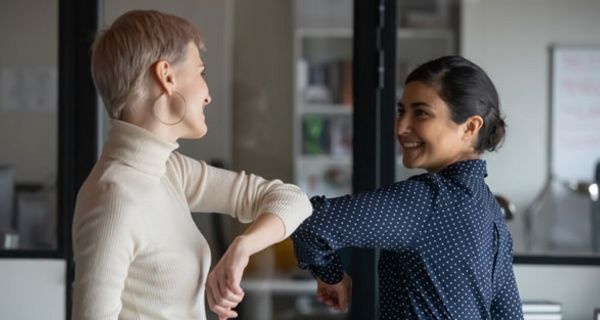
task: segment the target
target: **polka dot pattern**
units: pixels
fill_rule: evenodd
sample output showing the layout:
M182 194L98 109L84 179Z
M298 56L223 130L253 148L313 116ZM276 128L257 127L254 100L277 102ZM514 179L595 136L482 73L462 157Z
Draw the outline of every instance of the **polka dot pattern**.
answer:
M512 268L512 240L498 205L484 180L487 175L485 160L470 160L456 163L437 173L422 174L401 182L372 191L330 199L315 196L311 200L314 210L313 215L302 224L292 236L300 268L309 269L313 275L330 284L341 281L343 273L341 261L336 250L349 247L382 249L378 267L380 289L380 319L523 319L521 303Z

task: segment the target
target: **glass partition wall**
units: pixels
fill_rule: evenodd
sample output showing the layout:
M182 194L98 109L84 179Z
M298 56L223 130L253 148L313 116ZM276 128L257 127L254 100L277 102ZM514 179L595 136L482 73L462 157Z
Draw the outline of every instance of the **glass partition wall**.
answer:
M72 274L70 231L70 223L77 190L94 162L96 155L96 99L89 74L89 48L95 32L97 11L93 0L82 4L66 0L56 1L43 1L28 0L4 4L0 21L4 40L0 56L0 145L3 149L0 153L0 277L8 290L1 297L2 315L13 318L70 317L70 302ZM36 308L30 308L32 300L36 302Z
M29 0L4 4L0 21L2 37L5 44L0 52L0 145L3 149L0 153L0 251L42 251L51 252L57 249L57 199L56 192L58 160L58 1L37 1ZM40 10L31 11L32 6Z
M100 28L131 8L157 9L186 17L200 29L208 50L203 53L213 102L207 109L208 135L200 141L182 141L180 152L215 165L297 184L308 194L334 196L371 189L421 172L403 168L391 125L406 75L419 64L442 55L461 54L484 67L498 88L509 128L505 143L499 152L484 156L488 164L488 184L497 195L503 197L512 216L508 223L514 238L515 262L536 263L598 264L600 260L594 240L598 234L597 178L592 169L585 179L557 179L554 169L557 162L555 128L566 129L578 119L588 128L575 134L590 134L597 111L597 50L600 39L594 28L600 8L595 0L532 2L496 0L482 1L434 0L427 1L383 0L371 5L348 0L169 1L101 1L97 7L84 9L68 1L59 2L65 15L58 19L58 3L26 1L5 6L1 21L7 42L0 55L0 144L4 150L0 154L0 257L65 257L70 262L69 218L78 184L85 178L110 125L102 110L95 109L96 96L90 86L88 53L94 27L78 34L77 12L94 12ZM289 240L254 256L248 267L243 285L247 293L240 310L243 319L358 319L360 311L373 312L377 303L375 267L378 252L347 252L344 259L359 277L356 301L363 301L351 316L331 312L315 301L315 281L297 268ZM221 215L194 213L194 220L211 245L215 263L230 242L245 226ZM69 66L59 79L58 61ZM64 51L58 57L58 27ZM72 281L72 266L68 265L67 289ZM36 12L57 13L27 18ZM594 140L586 140L584 147L596 146ZM579 104L560 102L567 96ZM44 9L30 12L31 5ZM559 145L568 149L580 144ZM58 104L59 81L62 94Z
M461 54L484 66L498 87L509 127L507 140L499 152L484 156L488 164L490 186L506 203L513 216L508 222L515 240L516 261L542 263L549 256L565 256L551 249L538 252L544 258L530 261L532 251L527 249L528 221L539 227L544 218L529 220L526 208L533 204L544 183L544 167L547 161L542 155L547 143L543 129L535 138L527 135L533 129L524 127L520 119L534 119L544 129L545 117L534 117L531 108L546 109L547 82L543 76L549 70L543 53L533 70L523 64L514 48L520 43L520 33L515 32L499 39L487 29L500 30L504 24L499 17L509 17L517 23L521 14L546 9L525 7L514 1L505 6L491 1L432 0L428 1L397 0L376 2L374 14L359 14L352 0L225 1L217 5L209 1L143 2L105 1L100 5L101 24L108 24L118 15L132 8L158 9L184 16L200 29L208 49L203 55L207 68L207 79L213 100L207 111L209 133L203 140L182 142L181 152L229 169L251 172L269 179L279 179L299 185L309 195L338 196L375 187L384 182L380 176L372 181L366 176L390 163L388 184L422 172L403 168L393 130L380 124L394 119L395 103L402 95L404 79L419 64L443 55ZM253 256L243 282L247 295L239 310L243 318L278 319L340 319L348 316L323 309L314 297L315 283L307 273L297 269L290 240ZM211 245L214 263L229 243L245 226L225 217L213 214L194 214L195 221ZM363 291L374 299L360 306L365 310L376 306L375 252L367 252L364 256L348 253L344 259L366 277L360 282L369 283ZM515 84L506 75L533 72L542 73L535 93L509 90ZM385 29L385 18L376 13L392 9L393 36L384 43L394 43L393 50L374 39L368 44L369 31L374 35ZM358 98L371 111L391 83L394 97L381 109L390 117L356 113L359 108ZM392 66L379 65L379 58L373 58L372 71L366 64L356 65L356 59L368 59L369 50L383 55L392 53ZM548 41L536 41L534 52L546 52ZM364 133L370 130L390 140L370 140ZM526 144L532 153L519 160L521 144ZM518 96L541 98L524 106ZM393 74L394 80L381 82L378 74ZM498 41L512 43L512 49L498 47ZM366 35L357 38L356 31L361 25ZM494 10L512 13L495 18ZM374 124L357 128L357 120L362 126L370 121ZM392 159L377 160L375 154ZM576 260L591 263L596 260Z
M598 238L597 164L600 159L600 128L597 124L600 105L598 85L600 36L594 31L599 24L597 17L600 7L597 1L553 1L544 3L515 1L490 0L486 1L464 1L460 10L461 26L460 53L479 64L487 71L497 88L508 127L505 141L499 151L484 156L488 163L488 183L494 192L506 198L512 205L513 218L508 222L514 241L515 262L539 263L599 264Z

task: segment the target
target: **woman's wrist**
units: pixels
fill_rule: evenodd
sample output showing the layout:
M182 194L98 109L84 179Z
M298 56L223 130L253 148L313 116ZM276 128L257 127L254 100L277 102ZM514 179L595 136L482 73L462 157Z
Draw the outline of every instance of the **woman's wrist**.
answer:
M242 255L250 256L259 251L261 250L254 248L253 249L253 244L251 239L252 238L247 235L243 234L234 238L233 242L232 242L231 246L234 250L234 253Z
M274 214L268 213L262 213L253 224L248 227L244 233L236 237L231 245L235 247L236 253L243 254L250 256L278 242L282 241L285 234L285 226L280 218Z

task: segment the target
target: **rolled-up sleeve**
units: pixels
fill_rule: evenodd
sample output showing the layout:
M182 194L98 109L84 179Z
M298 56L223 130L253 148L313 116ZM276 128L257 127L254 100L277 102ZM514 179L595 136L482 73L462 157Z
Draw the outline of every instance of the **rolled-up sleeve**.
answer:
M373 248L397 251L403 250L409 246L429 217L435 198L434 189L429 181L408 180L375 190L336 198L314 197L310 200L313 206L313 215L304 222L292 236L295 252L297 256L300 268L308 269L316 276L327 283L333 284L341 281L343 274L341 261L336 251L343 248L353 247L360 248Z

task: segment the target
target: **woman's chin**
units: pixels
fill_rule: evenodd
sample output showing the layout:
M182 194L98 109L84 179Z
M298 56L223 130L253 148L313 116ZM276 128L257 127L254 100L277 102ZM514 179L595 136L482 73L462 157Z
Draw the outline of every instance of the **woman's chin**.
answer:
M207 134L207 130L206 127L198 129L188 131L185 135L180 138L187 139L198 139L202 138Z
M206 124L203 122L194 128L193 129L192 139L199 139L203 137L207 134L208 129Z
M407 159L405 156L404 158L403 156L402 161L404 167L409 169L413 169L417 168L416 162L411 159Z
M205 130L198 131L194 138L197 139L203 138L207 133L207 129L203 129Z

